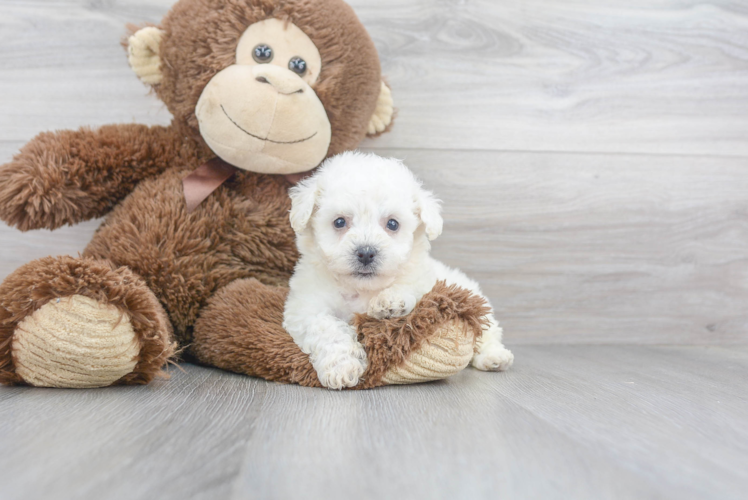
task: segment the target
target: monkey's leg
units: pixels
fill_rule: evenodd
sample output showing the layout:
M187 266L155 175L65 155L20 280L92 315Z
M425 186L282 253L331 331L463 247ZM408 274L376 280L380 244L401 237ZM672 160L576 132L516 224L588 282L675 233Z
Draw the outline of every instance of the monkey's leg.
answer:
M302 352L282 326L284 305L288 289L266 285L255 279L239 279L219 290L202 310L194 327L193 342L189 350L200 362L227 370L276 381L310 386L321 387L317 376L306 354Z
M171 326L164 310L155 296L142 280L127 268L117 268L107 261L68 257L48 257L28 263L7 277L0 287L0 383L9 384L25 383L33 386L78 388L106 386L116 384L146 384L158 374L174 352Z
M356 389L392 384L414 383L446 378L464 369L472 358L476 336L481 331L478 319L486 313L483 300L462 289L449 288L439 284L419 304L409 316L382 321L365 316L358 322L359 340L366 348L369 366ZM191 352L200 362L228 370L281 382L320 387L319 379L306 354L302 352L282 326L283 312L287 289L265 285L254 279L238 280L218 291L209 301L195 324Z
M391 384L410 384L445 379L461 371L468 366L473 356L476 341L481 335L482 319L488 311L484 299L468 290L438 282L430 292L423 296L411 313L405 316L381 320L361 315L356 320L360 341L366 350L369 358L369 370L364 374L366 387Z

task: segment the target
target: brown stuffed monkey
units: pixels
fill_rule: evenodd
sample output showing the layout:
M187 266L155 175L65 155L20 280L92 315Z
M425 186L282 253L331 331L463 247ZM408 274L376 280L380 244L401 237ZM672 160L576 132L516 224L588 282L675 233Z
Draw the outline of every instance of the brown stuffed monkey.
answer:
M174 117L171 126L117 125L40 134L0 169L0 219L21 230L52 229L98 217L106 217L81 257L49 257L30 262L8 276L0 286L0 383L55 387L86 387L149 383L177 353L200 363L275 381L321 386L308 359L281 327L285 289L298 255L288 217L290 203L287 191L293 176L313 169L326 157L354 148L365 137L388 131L394 113L389 89L382 81L376 48L350 7L340 0L179 0L159 26L134 30L126 43L131 67L166 105ZM369 367L358 387L441 379L459 371L469 363L485 309L482 300L456 288L437 284L409 316L382 321L358 316L359 339L368 351Z

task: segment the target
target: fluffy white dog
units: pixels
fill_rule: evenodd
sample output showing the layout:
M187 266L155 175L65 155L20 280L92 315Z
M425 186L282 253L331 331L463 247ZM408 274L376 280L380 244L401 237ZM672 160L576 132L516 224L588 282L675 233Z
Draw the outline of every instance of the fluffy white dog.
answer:
M411 312L420 298L432 289L438 279L458 285L482 296L479 285L458 270L449 268L429 256L430 242L441 234L443 223L438 202L400 161L352 151L336 156L324 163L313 176L291 189L292 207L290 217L301 255L290 283L290 291L285 307L283 325L303 351L308 354L323 386L333 389L356 386L367 365L366 353L357 339L357 331L349 324L355 313L366 313L379 319L406 315ZM505 370L511 366L514 355L501 344L502 330L491 313L471 365L481 370Z

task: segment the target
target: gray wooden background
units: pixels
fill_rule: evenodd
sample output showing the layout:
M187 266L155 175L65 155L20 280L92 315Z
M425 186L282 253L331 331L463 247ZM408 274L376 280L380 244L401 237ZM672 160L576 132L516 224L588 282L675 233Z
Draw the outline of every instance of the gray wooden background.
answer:
M400 112L394 132L362 145L382 154L403 158L445 202L446 230L435 244L435 255L479 278L500 314L510 343L734 343L748 340L748 225L748 160L748 4L742 1L532 1L356 0L351 2L376 42ZM131 73L119 43L125 22L158 22L173 1L2 0L0 10L0 161L5 161L38 131L120 122L167 124L171 116ZM54 232L21 233L0 225L0 278L31 258L81 251L97 225L97 221Z
M73 391L0 388L0 498L121 498L288 498L301 495L311 498L742 498L748 488L748 392L748 12L745 0L351 0L376 43L400 113L393 132L361 146L379 153L403 158L445 202L446 226L433 254L478 279L493 302L518 361L507 374L484 374L469 370L446 382L345 395L278 385L188 365L172 372L172 379L143 388ZM126 23L159 22L173 0L0 0L0 163L41 130L127 122L168 124L169 113L131 73L119 41ZM52 254L74 254L84 247L99 221L54 231L21 233L0 224L0 279L27 260Z

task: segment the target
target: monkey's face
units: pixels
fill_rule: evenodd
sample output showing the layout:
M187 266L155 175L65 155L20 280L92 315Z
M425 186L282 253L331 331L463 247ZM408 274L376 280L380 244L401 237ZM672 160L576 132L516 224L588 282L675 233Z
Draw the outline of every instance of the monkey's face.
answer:
M208 145L218 156L237 167L257 172L290 174L308 170L319 164L326 156L331 138L331 127L324 106L311 86L318 79L321 68L321 57L314 43L295 24L274 19L268 19L251 25L242 35L236 50L236 63L217 73L204 88L196 107L196 114L201 134Z
M243 169L263 173L286 174L302 172L314 168L325 158L356 147L366 135L377 135L387 130L394 111L389 89L382 81L376 48L352 9L342 0L178 0L159 27L151 26L139 29L128 40L129 61L138 76L152 87L174 116L174 125L186 136L206 146L227 162Z

